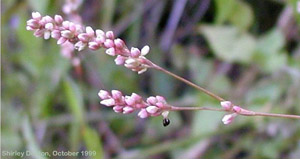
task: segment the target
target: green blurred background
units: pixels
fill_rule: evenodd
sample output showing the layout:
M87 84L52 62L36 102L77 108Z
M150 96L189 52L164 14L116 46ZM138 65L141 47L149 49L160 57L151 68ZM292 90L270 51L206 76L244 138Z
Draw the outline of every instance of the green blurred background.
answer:
M279 158L296 159L300 158L300 122L296 120L256 117L239 117L230 125L223 125L221 120L224 113L202 111L170 112L170 127L162 127L162 117L154 117L143 120L138 118L135 113L128 115L115 114L111 109L100 105L97 94L100 89L118 89L127 94L135 92L146 97L152 95L164 95L169 103L178 106L201 106L220 107L218 102L210 97L189 87L182 83L154 70L150 70L140 76L121 66L116 66L112 58L106 55L103 50L94 52L87 50L77 53L81 60L81 65L77 68L72 66L70 61L60 54L60 48L54 39L46 40L34 37L32 32L25 30L26 22L31 16L31 11L38 11L43 15L61 14L64 1L52 0L3 0L1 8L1 71L2 75L1 82L1 145L2 151L29 151L33 154L26 158L56 158L39 156L40 152L66 151L81 152L94 152L85 156L66 156L60 158L113 158L117 159L130 158L172 158L176 159L213 158L235 159L248 158L274 159ZM125 40L128 46L142 47L147 44L152 48L147 57L161 66L194 82L235 103L252 110L266 112L294 114L300 114L300 15L296 8L298 0L127 0L86 0L81 3L79 11L83 24L108 31L113 30L117 36ZM2 158L19 158L15 157L2 156Z

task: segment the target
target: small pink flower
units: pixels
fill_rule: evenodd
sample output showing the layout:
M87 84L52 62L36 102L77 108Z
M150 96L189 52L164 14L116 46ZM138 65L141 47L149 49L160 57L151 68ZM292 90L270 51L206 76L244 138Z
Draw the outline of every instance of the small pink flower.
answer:
M114 33L112 31L108 31L107 33L106 31L106 38L113 40L114 38Z
M148 106L146 109L148 113L152 114L156 113L159 109L158 107L154 106Z
M223 117L222 122L226 125L232 123L234 119L237 115L238 114L234 113L232 114L228 114Z
M152 97L147 98L147 103L152 104L150 105L155 105L157 103L157 99L155 97L151 96Z
M120 91L116 90L112 90L112 97L115 99L121 99L123 95L122 94Z
M131 57L138 58L141 54L140 50L136 48L132 47L131 50Z
M138 114L139 117L143 119L148 117L148 113L147 113L146 109L142 109Z
M233 111L237 113L240 113L242 110L243 109L238 106L233 106Z
M104 99L106 100L102 100L100 103L107 106L111 106L115 105L115 100L113 99Z
M36 20L41 20L42 17L40 13L38 12L32 12L32 18Z
M119 39L115 39L114 42L115 46L119 49L122 49L123 48L125 44L124 41L118 38Z
M98 96L102 99L108 99L109 97L109 93L108 92L104 90L100 90L98 94Z
M114 47L114 43L113 40L110 39L106 39L104 43L104 46L107 48L113 48Z
M127 106L123 108L123 114L128 114L133 112L134 110L135 109L129 106Z
M144 56L148 54L150 50L150 47L147 45L145 46L141 49L141 55Z
M55 15L54 18L54 22L55 20L56 24L62 24L63 20L62 16L58 15Z
M118 55L116 59L114 60L117 66L118 65L123 65L125 62L126 58L124 56Z
M115 50L114 48L110 48L106 50L106 54L107 54L111 56L115 56L116 55Z
M114 106L113 109L116 113L122 113L123 111L123 106Z
M220 103L222 107L226 110L230 110L232 107L232 103L229 101L223 101Z

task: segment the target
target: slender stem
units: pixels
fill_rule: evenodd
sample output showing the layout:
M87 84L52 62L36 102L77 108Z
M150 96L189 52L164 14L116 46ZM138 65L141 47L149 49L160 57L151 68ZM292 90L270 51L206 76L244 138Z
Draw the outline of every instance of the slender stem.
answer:
M277 114L271 113L256 112L244 109L243 110L242 112L238 113L233 111L233 109L227 110L226 110L222 108L217 108L199 107L182 107L170 106L170 110L176 111L191 110L199 110L218 111L233 113L236 113L240 115L247 116L257 116L276 117L285 118L296 119L300 119L300 116L298 115ZM163 72L195 88L220 101L225 101L224 99L213 93L181 77L173 73L168 71L161 67L149 61L148 62L150 67Z
M154 67L151 67L157 70L161 71L179 80L197 89L198 90L199 90L216 99L220 101L225 101L224 99L217 95L207 90L206 89L199 86L179 76L173 73L168 71L161 67L155 64L151 65Z
M298 115L293 115L281 114L267 113L259 112L255 112L255 115L253 116L260 116L275 117L287 118L296 119L300 119L300 116Z
M176 111L193 110L200 110L217 111L226 112L235 113L231 110L226 110L221 108L217 108L201 107L182 107L170 106L170 110ZM279 114L269 113L257 112L253 112L253 114L252 115L246 114L237 113L240 115L247 116L258 116L275 117L285 118L296 119L300 119L300 116L298 115L293 115Z
M227 111L221 108L216 108L202 107L181 107L171 106L171 110L177 111L188 110L203 110L214 111L218 111L225 112Z

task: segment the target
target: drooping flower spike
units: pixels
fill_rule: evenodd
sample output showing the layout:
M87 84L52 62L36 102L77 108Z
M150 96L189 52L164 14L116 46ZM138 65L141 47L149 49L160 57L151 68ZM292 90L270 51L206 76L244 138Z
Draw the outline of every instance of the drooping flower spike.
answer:
M100 90L98 94L101 100L100 103L108 107L112 107L113 109L116 113L129 114L135 112L133 111L138 111L138 116L141 118L146 118L152 116L157 116L162 115L164 119L167 119L171 106L168 105L164 97L160 96L151 96L145 101L143 100L141 96L133 92L131 96L124 96L121 91L116 90L112 90L110 94L110 92L104 90Z
M149 53L150 47L146 45L141 50L133 47L129 50L124 41L118 38L115 38L114 33L110 31L105 32L99 29L95 30L89 26L85 27L79 24L76 24L72 22L63 20L62 16L58 15L55 15L54 18L47 16L42 17L39 12L32 12L32 19L28 20L26 29L34 32L34 36L39 37L43 37L44 39L48 39L51 37L57 40L57 45L62 45L69 42L74 44L76 50L81 51L86 48L93 50L97 50L101 48L106 49L106 54L113 56L117 56L115 59L115 63L118 65L123 65L128 68L140 74L146 71L153 64L144 56Z

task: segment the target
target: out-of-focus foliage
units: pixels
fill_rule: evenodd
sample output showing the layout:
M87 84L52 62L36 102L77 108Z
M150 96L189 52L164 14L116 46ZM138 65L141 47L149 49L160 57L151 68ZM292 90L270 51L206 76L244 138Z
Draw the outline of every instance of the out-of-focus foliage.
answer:
M2 94L1 105L1 143L2 151L30 151L33 158L54 158L47 156L40 157L41 152L66 151L79 152L80 156L70 158L114 158L118 159L131 158L179 158L260 158L273 159L277 158L298 159L300 155L300 121L294 120L256 117L237 117L233 124L224 126L221 121L224 113L200 111L191 112L170 112L171 125L166 128L162 126L162 116L143 120L138 118L136 114L128 115L116 114L110 109L100 105L97 94L100 89L118 89L128 94L135 92L141 94L145 97L152 95L164 95L169 103L178 106L198 106L219 107L219 103L213 99L160 72L150 70L142 75L138 75L123 67L115 65L113 59L105 54L103 50L95 52L86 50L77 54L81 61L80 67L74 67L71 62L60 54L60 48L53 39L47 41L33 36L32 32L26 30L25 25L32 11L38 11L45 15L61 14L66 18L61 11L64 1L36 0L6 0L2 2L1 51ZM79 14L83 19L84 24L107 31L112 30L130 46L141 47L147 44L151 46L151 51L147 57L167 69L186 78L243 107L256 111L293 114L300 114L300 13L295 12L297 0L146 0L129 0L125 1L115 0L89 0L83 2L79 9ZM91 153L86 156L82 155L82 151ZM178 10L184 4L183 13ZM167 42L163 37L170 37ZM13 156L2 158L18 158Z

